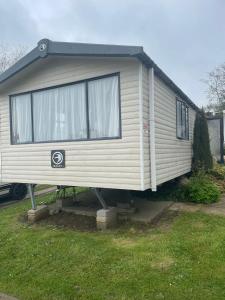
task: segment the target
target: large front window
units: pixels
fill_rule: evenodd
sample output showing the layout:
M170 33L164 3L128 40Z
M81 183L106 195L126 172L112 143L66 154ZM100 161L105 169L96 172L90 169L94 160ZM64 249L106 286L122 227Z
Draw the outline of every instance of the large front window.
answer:
M20 95L11 96L11 138L13 144L39 142L67 141L93 139L114 138L120 137L120 118L119 95L119 79L118 75L108 76L87 80L77 83L40 90Z
M53 141L82 139L87 138L86 106L85 91L85 83L73 85L33 93L33 119L34 141L37 142Z

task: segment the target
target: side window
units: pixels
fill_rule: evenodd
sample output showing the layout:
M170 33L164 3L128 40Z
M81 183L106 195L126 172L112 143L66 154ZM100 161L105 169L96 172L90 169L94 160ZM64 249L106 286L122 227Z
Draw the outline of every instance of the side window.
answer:
M189 138L189 107L183 102L177 99L176 102L176 118L177 122L176 126L177 130L177 138L181 139L185 139L188 140Z
M105 138L115 137L119 136L120 132L119 123L119 92L118 75L113 77L105 78L106 79L93 80L88 82L88 96L89 118L90 134L90 138Z
M22 143L30 143L32 140L32 129L31 108L31 98L30 94L23 94L25 95L20 95L12 97L11 100L11 140L13 144Z

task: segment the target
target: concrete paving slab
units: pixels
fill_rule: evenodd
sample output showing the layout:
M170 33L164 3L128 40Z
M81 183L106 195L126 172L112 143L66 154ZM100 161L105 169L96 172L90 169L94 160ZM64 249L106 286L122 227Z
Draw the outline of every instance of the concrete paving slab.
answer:
M203 212L209 214L221 216L225 216L225 196L223 196L219 202L211 204L201 204L191 203L185 202L187 203L178 202L171 205L169 209L174 211L193 212L199 212L197 211Z
M176 202L172 204L169 209L175 211L193 212L196 212L201 210L202 206L202 204L187 203L181 202Z
M55 201L54 203L48 204L49 215L53 215L59 213L60 209L58 206L58 205Z
M173 202L171 201L150 201L141 199L137 199L136 201L135 199L134 205L137 209L136 213L130 216L130 220L136 222L149 223L153 222L156 218L160 217L161 214L173 204Z
M95 208L83 206L75 207L77 206L72 206L70 207L63 207L62 210L63 212L72 213L76 215L80 215L87 216L96 217L97 211L97 209Z

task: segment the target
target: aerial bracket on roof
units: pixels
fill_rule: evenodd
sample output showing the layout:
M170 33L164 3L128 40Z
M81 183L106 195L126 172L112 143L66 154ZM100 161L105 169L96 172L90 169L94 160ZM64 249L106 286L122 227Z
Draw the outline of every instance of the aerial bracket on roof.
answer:
M40 55L39 53L40 57L46 57L48 55L49 41L48 39L43 39L39 41L38 44L38 49L40 53Z

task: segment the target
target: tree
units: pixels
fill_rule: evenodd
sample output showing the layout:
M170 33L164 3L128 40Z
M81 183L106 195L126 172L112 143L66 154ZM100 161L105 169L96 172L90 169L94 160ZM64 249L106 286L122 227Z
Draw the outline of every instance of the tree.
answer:
M1 43L0 44L0 74L3 72L16 62L27 53L28 47L20 45L12 46Z
M215 112L218 113L222 113L223 110L225 110L225 63L223 63L208 74L208 79L203 81L207 84L208 88L208 92L209 104L206 108L211 109Z
M202 110L197 113L195 121L194 130L193 152L193 158L192 167L193 171L197 171L200 169L207 171L211 169L213 164L212 155L211 156L209 137L207 121L203 110Z

